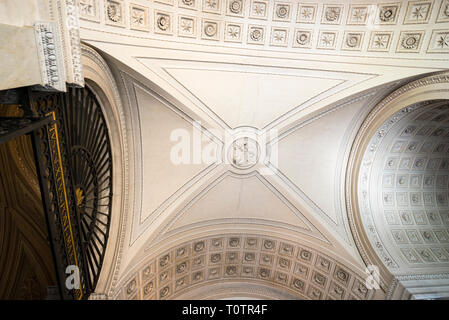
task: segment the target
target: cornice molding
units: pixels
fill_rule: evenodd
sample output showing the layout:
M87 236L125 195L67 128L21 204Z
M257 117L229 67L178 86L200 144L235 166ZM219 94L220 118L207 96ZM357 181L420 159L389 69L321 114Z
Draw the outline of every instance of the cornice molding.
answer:
M84 86L83 66L81 60L81 54L79 14L78 5L76 0L49 0L50 13L53 20L57 22L60 32L62 50L64 51L64 60L67 79L66 82L79 86Z
M65 70L64 61L58 27L54 22L36 22L34 26L40 66L41 71L42 85L45 89L50 90L66 91L65 78Z

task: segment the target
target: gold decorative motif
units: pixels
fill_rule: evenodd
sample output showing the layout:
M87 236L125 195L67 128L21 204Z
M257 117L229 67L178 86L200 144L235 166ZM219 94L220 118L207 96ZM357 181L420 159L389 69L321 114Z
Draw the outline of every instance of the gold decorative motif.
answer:
M77 187L75 193L77 205L79 207L81 207L85 199L85 195L83 189L79 187Z
M57 123L56 122L51 125L47 126L47 134L53 172L55 184L56 184L56 196L58 200L59 210L61 217L61 222L64 239L63 239L68 259L68 265L79 265L76 253L75 243L72 228L66 183L65 180L64 170L60 146L58 128ZM74 291L76 299L82 299L83 294L81 289L75 289ZM56 116L54 112L51 114L54 120L56 120ZM78 283L82 283L80 279Z

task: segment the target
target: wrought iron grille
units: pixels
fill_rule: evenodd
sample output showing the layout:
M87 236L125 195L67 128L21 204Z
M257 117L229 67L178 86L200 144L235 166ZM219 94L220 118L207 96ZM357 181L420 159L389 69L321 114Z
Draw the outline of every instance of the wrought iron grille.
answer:
M54 121L35 130L32 134L44 207L47 217L49 232L52 242L52 248L58 273L61 294L63 298L85 299L95 290L103 262L109 233L112 199L112 154L107 126L100 104L92 91L86 86L85 88L69 88L67 93L55 93L28 91L29 102L26 106L25 115L37 118L50 117ZM79 269L79 289L70 290L65 286L66 268L70 265L76 265Z
M87 88L70 88L65 96L61 115L63 120L66 134L67 147L70 153L70 165L72 173L76 204L79 217L79 228L82 241L87 272L87 286L93 290L96 285L103 262L109 231L112 200L112 154L107 125L99 102L91 90Z

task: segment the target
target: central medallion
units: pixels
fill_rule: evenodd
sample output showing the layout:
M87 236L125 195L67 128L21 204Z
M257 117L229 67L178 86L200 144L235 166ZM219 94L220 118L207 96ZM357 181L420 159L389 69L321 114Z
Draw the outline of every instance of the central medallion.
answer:
M247 137L242 137L233 141L233 142L228 152L228 157L231 164L237 168L242 169L246 169L251 167L255 165L258 161L260 152L258 143L254 139Z

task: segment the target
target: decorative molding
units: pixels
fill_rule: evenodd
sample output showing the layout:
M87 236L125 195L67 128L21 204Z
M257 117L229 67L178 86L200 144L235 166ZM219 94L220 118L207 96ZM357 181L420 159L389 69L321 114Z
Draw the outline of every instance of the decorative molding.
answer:
M204 12L210 13L221 14L222 6L222 2L225 0L201 0L203 1L202 10Z
M61 48L64 60L65 70L65 82L79 86L84 86L84 81L82 68L80 48L79 21L79 8L76 0L49 0L50 15L52 19L58 23L58 36L61 40Z
M299 23L315 24L318 7L318 4L308 3L306 4L298 4L297 15L296 22Z
M391 282L389 286L388 287L386 294L386 300L391 300L399 284L399 280L396 278L394 278Z
M364 37L364 32L360 32L354 31L355 32L350 31L346 31L344 34L344 38L343 40L341 49L343 50L360 51L362 50L362 48Z
M390 25L396 24L398 20L399 13L401 8L401 2L397 2L395 3L383 4L379 4L377 8L377 13L375 19L375 24Z
M111 130L111 147L119 152L113 152L120 157L121 169L117 169L117 175L114 171L114 186L121 186L120 193L120 200L115 207L113 202L113 212L111 226L116 225L117 234L115 238L112 232L110 234L105 259L112 257L112 262L108 269L105 264L102 269L97 288L101 285L109 297L114 295L120 269L124 250L126 232L129 210L131 189L129 183L130 174L129 169L131 149L128 142L128 132L127 117L125 117L125 112L115 80L107 64L101 56L93 49L85 45L81 45L81 52L83 57L92 61L98 69L93 71L96 74L104 75L105 79L105 83L95 83L104 90L109 89L112 95L113 100L103 104L112 108L103 110L109 125L117 128L117 130Z
M282 46L286 47L288 45L289 35L289 28L273 27L272 26L271 33L270 44L273 46Z
M393 36L393 32L383 31L372 31L368 47L368 51L387 52L391 49L390 48Z
M81 59L81 45L80 47L79 20L78 9L76 5L76 0L65 0L66 10L66 28L68 33L69 39L69 44L70 50L65 54L70 56L66 60L66 69L71 70L71 74L67 80L70 83L75 84L79 86L84 86L84 82L83 69Z
M181 16L181 14L178 18L178 29L177 27L178 32L178 36L185 37L196 37L197 35L197 21L196 17L190 16Z
M144 31L148 31L149 29L149 8L147 7L132 3L130 3L129 6L130 24L130 28L136 30Z
M173 16L171 13L157 10L154 10L154 32L159 34L163 34L172 35L173 33Z
M230 161L233 165L239 169L245 169L249 168L253 166L258 162L260 154L260 148L256 140L246 137L241 137L235 140L234 140L228 152L228 157Z
M154 0L155 3L159 3L173 6L174 4L174 0Z
M347 24L350 25L366 25L367 22L369 17L370 11L370 6L368 5L351 5L349 9L348 15L347 18Z
M156 257L150 257L143 259L135 269L131 276L127 276L120 281L122 289L122 297L126 299L174 299L188 292L199 285L204 286L221 281L225 283L229 281L246 281L267 284L271 287L283 288L288 293L303 299L329 299L336 300L359 299L372 299L374 292L366 288L364 279L349 269L343 262L303 245L291 243L271 236L233 234L223 235L219 234L212 236L197 239L174 246Z
M406 12L404 18L404 24L419 24L428 23L429 21L433 6L433 0L428 1L424 1L412 1L408 2Z
M79 10L79 14L81 19L97 22L100 23L100 19L99 0L79 0L78 4Z
M431 38L427 51L427 53L448 53L449 51L449 30L434 30L432 33Z
M202 39L213 40L219 40L220 34L220 23L221 22L208 19L203 19L202 22L202 30L201 35Z
M383 223L376 221L375 217L370 217L372 209L379 218L379 212L384 212L386 226L382 228L391 232L391 239L397 244L391 244L400 248L403 256L410 264L422 263L449 262L449 252L444 253L444 248L438 246L438 241L442 243L449 243L449 234L444 229L444 223L449 223L449 216L445 219L440 217L433 208L443 209L448 204L438 200L441 193L428 188L435 184L434 176L427 175L427 180L422 182L423 169L436 170L430 167L432 150L425 151L421 149L431 140L436 129L428 130L426 134L421 134L422 129L417 129L423 125L417 121L428 121L421 116L431 114L427 109L423 110L423 104L409 106L393 114L378 130L376 134L369 143L369 148L365 153L359 175L359 202L361 214L368 235L373 234L372 243L377 242L376 246L382 253L381 244L388 240L379 235L374 236L377 232L373 226ZM386 157L386 164L380 168L386 173L375 172L373 166L379 162L374 162L376 151L384 145L384 140L397 132L397 126L414 115L414 125L407 125L403 128L399 127L399 140L393 140L392 145L388 149ZM381 193L379 195L382 205L378 208L375 200L369 195L375 193L371 189L370 177L374 174L376 181L374 185L378 186L377 177L382 177ZM398 268L398 256L394 259L390 256L390 260L396 260L395 264L390 264L389 268ZM426 152L426 157L420 156L414 157L414 152ZM427 212L415 210L424 208ZM427 221L427 216L430 222L431 230ZM448 180L448 176L439 176ZM411 248L409 240L414 244ZM421 181L418 185L414 180ZM423 241L424 238L425 249L422 245ZM436 113L435 118L441 117ZM431 226L438 223L440 226ZM428 245L433 245L429 250ZM423 184L425 189L421 191ZM427 167L423 166L428 163Z
M226 15L239 17L243 17L244 16L245 8L245 2L247 1L239 0L225 0L227 1L226 10Z
M329 30L320 30L319 33L316 46L317 48L322 49L334 50L336 48L338 37L338 33L337 31Z
M438 41L425 35L436 31L432 20L438 23L449 22L449 1L444 0L440 3L430 0L368 4L327 4L289 1L245 0L155 0L154 12L148 12L145 5L125 2L136 9L123 11L124 0L104 0L105 6L104 25L127 27L132 30L140 31L137 37L144 37L160 39L160 35L171 35L183 42L214 40L230 46L253 44L264 44L264 48L309 52L326 53L330 49L345 55L357 51L363 56L385 56L387 52L391 54L420 54L422 45L429 48L428 53L443 54L447 52L444 37L442 44L443 48L438 49ZM320 26L327 26L334 35L326 34L335 38L339 41L325 46L318 36L315 40L317 45L299 44L294 35L297 29L307 29L306 24L313 25L313 32L318 34ZM87 22L101 22L97 9L99 0L81 0L78 5L82 13L81 18ZM190 18L199 22L212 19L219 23L217 36L207 36L202 25L194 25L199 29L195 34L190 27L192 21L185 18L188 10ZM263 22L264 35L259 39L261 29L255 33L258 40L254 40L249 34L253 26L257 25L259 21ZM281 32L291 35L286 42L276 40L272 35L280 33L270 30L289 29ZM367 46L357 41L362 33L371 35ZM423 27L417 32L409 27L417 24ZM150 28L147 20L154 20L154 28ZM403 36L408 33L415 35L404 40ZM360 26L357 30L344 26ZM124 35L133 36L129 32L123 31ZM360 34L348 36L349 32ZM413 40L418 44L419 49L414 45ZM189 31L181 30L187 26ZM394 50L390 49L393 45L397 46ZM442 28L439 32L449 31ZM113 21L109 17L114 14ZM373 29L372 24L378 25ZM161 12L159 8L166 10Z
M105 10L105 20L107 25L123 27L125 27L125 5L123 0L104 0Z
M399 40L396 52L413 52L417 53L420 51L422 44L425 32L426 31L403 31L405 32L401 32L399 36Z
M263 45L265 41L265 26L261 25L249 25L248 28L248 37L247 42L250 44L256 44Z
M413 81L396 90L381 101L370 113L362 125L355 139L348 162L348 167L346 175L346 205L348 213L348 220L355 242L360 254L366 265L375 265L382 266L381 275L384 284L391 281L391 272L387 270L390 268L394 269L397 265L386 252L381 241L368 240L368 231L374 236L376 233L376 228L370 228L362 223L362 216L360 206L357 199L359 187L359 169L361 165L362 154L368 146L368 140L373 136L368 132L373 132L374 123L385 114L385 110L389 108L387 113L391 115L398 110L398 106L391 108L391 103L413 90L420 88L438 84L449 83L449 76L446 74L438 74Z
M239 23L226 22L225 29L224 41L231 42L242 42L243 35L243 24Z
M426 274L406 275L398 275L394 278L400 281L417 280L425 280L444 279L449 279L449 273L441 273L437 274Z
M178 0L178 7L180 8L184 8L194 10L198 9L197 8L197 1L199 0Z
M50 90L66 91L64 62L59 35L59 31L56 23L50 22L36 22L34 26L39 57L43 87Z
M291 19L292 3L286 2L279 2L275 1L274 3L273 14L273 21L290 21Z
M321 24L328 24L337 25L341 23L344 6L342 5L323 5L323 8L321 20Z
M438 13L438 15L436 21L438 23L440 23L449 22L449 0L442 0Z
M312 47L313 39L313 30L303 29L295 29L294 40L293 47L304 48L310 48Z
M420 295L442 297L438 292L443 287L447 287L447 282L436 285L433 283L429 283L429 281L436 280L449 280L449 273L442 273L440 274L429 274L407 275L397 275L392 281L388 288L385 300L391 300L395 299L406 300L414 299L414 294L410 293L414 287L419 287ZM423 290L424 288L429 290L429 293L424 293ZM415 282L411 285L407 284L407 281ZM447 297L447 291L442 295Z
M93 293L89 296L88 300L109 300L108 296L106 295L108 294L100 293Z
M267 20L269 5L268 1L264 0L252 0L250 10L250 15L249 13L250 18Z

